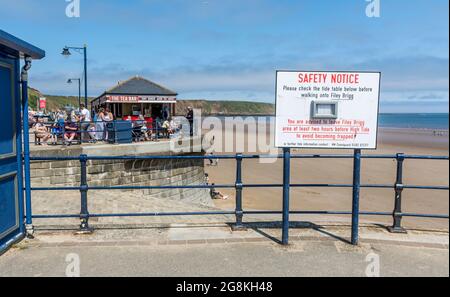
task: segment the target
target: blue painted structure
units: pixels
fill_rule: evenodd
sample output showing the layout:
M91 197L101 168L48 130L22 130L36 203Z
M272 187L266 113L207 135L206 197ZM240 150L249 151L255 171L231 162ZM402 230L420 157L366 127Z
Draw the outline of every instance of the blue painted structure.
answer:
M31 59L40 59L45 56L45 52L40 49L25 42L1 30L0 31L0 106L1 110L0 125L2 128L0 131L0 254L12 244L22 238L25 234L23 193L22 132L22 108L26 115L28 110L27 89L27 71L31 65ZM24 119L25 138L24 145L28 146L28 132L27 115ZM26 59L26 66L23 70L23 76L20 75L20 58ZM21 97L20 86L21 82L23 88L22 92L23 104L20 99Z

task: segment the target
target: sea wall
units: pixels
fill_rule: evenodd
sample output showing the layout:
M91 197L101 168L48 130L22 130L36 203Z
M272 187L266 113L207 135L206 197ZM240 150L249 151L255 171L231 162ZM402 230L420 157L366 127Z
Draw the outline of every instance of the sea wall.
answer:
M204 184L204 162L200 159L150 159L148 160L89 160L87 164L87 178L89 186L183 186ZM31 157L58 156L77 156L84 154L91 156L120 156L124 155L133 156L171 155L168 142L142 143L119 145L88 145L79 147L57 148L48 147L31 150ZM68 161L31 161L31 179L32 187L53 186L80 186L81 174L80 163L77 159ZM211 200L208 189L145 189L141 190L133 190L156 198L181 200L204 205L211 205ZM181 155L202 155L202 152L182 153ZM104 190L106 196L109 191L121 191L126 192L131 190Z

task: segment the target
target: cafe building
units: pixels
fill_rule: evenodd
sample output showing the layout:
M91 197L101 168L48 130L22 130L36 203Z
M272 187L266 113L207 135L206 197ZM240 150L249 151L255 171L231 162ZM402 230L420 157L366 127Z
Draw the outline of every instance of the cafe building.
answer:
M174 115L177 93L151 81L139 76L135 76L125 81L120 82L115 86L106 91L91 102L91 106L92 110L97 111L101 108L109 108L113 114L115 119L121 119L126 120L130 115L132 120L136 120L141 114L146 119L164 118L169 116Z

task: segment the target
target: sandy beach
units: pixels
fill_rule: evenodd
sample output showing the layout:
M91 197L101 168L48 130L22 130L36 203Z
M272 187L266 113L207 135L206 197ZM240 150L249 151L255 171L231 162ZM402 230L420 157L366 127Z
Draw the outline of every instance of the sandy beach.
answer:
M390 154L395 153L441 155L448 155L449 144L448 139L448 131L444 131L443 135L435 135L434 130L380 128L377 150L363 151L363 154ZM293 159L291 165L291 183L352 183L352 159ZM291 188L291 210L351 210L351 188ZM437 161L407 160L404 164L404 183L411 185L434 185L447 186L449 181L449 170L448 161ZM408 189L403 191L403 211L408 212L448 214L449 208L448 191L428 190L412 190ZM282 183L282 164L281 159L271 164L262 164L255 160L243 160L243 183ZM244 190L243 198L244 210L281 210L282 197L280 188L251 188ZM395 160L385 160L363 159L362 168L361 182L373 184L395 184L396 164ZM368 189L361 189L361 211L381 211L392 212L394 204L394 189ZM219 166L206 166L205 171L210 175L210 182L218 184L234 183L235 177L235 160L220 160ZM405 227L424 229L448 229L449 223L447 219L404 218L403 223ZM215 206L225 209L235 209L234 189L219 189L225 194L231 197L227 200L215 200ZM347 154L352 152L348 150L300 150L296 149L291 153L338 153ZM361 221L379 222L388 225L392 223L392 217L364 216ZM312 216L305 216L303 220L312 220ZM321 216L320 220L326 220L327 216ZM237 133L235 137L243 137ZM350 219L347 215L342 217Z

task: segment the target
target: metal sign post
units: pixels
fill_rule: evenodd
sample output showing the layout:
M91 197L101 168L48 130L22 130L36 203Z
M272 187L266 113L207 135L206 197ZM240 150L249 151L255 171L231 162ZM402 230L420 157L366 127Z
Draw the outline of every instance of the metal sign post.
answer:
M361 149L354 149L353 168L353 180L352 203L352 222L351 241L352 245L358 245L359 237L359 209L360 187L360 179L361 157Z
M379 98L381 73L377 72L329 71L276 71L276 106L275 147L284 148L283 214L283 229L282 242L286 245L288 241L289 215L289 174L290 148L329 149L354 149L352 216L352 225L351 240L352 244L358 244L361 149L376 149L377 144Z
M282 223L282 245L288 245L289 235L289 213L290 191L290 148L283 148L283 200Z

